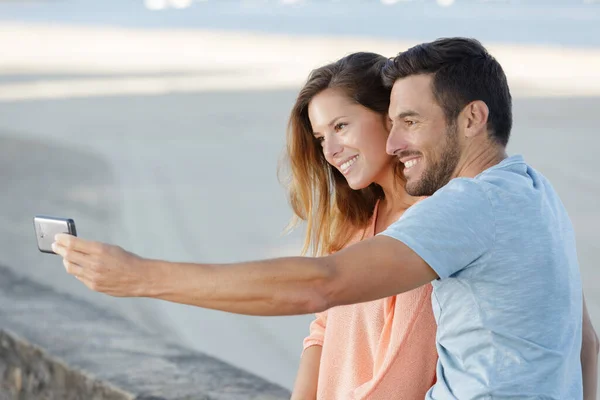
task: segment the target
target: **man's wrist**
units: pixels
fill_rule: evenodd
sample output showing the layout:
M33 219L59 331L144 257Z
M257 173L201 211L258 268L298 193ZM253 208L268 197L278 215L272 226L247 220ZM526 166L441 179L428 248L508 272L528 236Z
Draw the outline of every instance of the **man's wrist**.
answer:
M167 282L165 274L163 273L164 269L164 263L157 260L153 260L144 258L139 258L137 262L139 266L138 270L141 271L142 278L138 280L139 283L136 295L138 297L158 298L165 293L165 285Z

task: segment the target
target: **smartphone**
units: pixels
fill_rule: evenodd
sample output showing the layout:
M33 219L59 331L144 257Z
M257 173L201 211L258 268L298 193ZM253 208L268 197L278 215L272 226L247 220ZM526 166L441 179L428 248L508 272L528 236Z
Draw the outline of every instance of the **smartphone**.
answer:
M34 217L34 227L36 235L38 248L41 252L55 254L51 246L54 241L55 235L61 233L65 233L77 236L74 219L61 218L38 215Z

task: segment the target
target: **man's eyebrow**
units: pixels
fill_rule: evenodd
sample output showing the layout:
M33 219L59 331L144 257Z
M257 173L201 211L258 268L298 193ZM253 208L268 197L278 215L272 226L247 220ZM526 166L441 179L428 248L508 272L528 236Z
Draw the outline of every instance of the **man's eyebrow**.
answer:
M392 117L390 114L389 118L392 119L401 119L407 117L419 116L420 114L417 112L412 110L408 110L400 113Z

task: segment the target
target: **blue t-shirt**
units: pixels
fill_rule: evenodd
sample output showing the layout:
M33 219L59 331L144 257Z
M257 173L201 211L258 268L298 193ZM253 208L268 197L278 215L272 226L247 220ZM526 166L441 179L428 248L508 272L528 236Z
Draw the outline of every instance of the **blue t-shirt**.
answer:
M486 170L474 178L455 178L433 195L412 207L382 234L402 241L427 262L440 278L433 282L432 304L438 325L437 340L438 353L437 382L427 394L426 399L582 399L582 382L580 358L582 313L582 294L574 232L566 210L548 180L524 162L522 156L513 156Z

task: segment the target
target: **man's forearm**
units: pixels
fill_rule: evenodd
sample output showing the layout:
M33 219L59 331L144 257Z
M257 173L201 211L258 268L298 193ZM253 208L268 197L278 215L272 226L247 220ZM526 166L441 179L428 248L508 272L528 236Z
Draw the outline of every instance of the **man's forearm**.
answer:
M175 263L151 260L144 261L146 269L152 277L142 291L143 296L235 313L254 315L288 315L314 313L327 309L327 282L331 278L327 267L322 259L305 257L290 257L278 259L234 264L203 264Z
M581 361L582 365L583 381L583 386L584 400L596 400L597 396L597 384L598 362L598 357L597 350L595 350L595 353L582 354Z
M582 334L581 360L583 384L584 400L596 400L597 392L598 355L599 351L599 343L597 335L590 319L585 300L583 297L583 311Z

